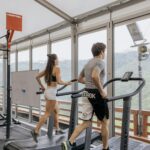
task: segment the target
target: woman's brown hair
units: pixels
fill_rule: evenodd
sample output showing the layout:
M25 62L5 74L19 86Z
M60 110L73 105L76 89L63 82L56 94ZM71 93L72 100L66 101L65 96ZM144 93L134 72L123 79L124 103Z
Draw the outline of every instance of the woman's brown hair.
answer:
M47 64L45 70L45 81L47 84L51 84L52 78L53 68L55 65L55 60L57 59L57 55L55 54L48 54L47 57L48 55L48 59Z

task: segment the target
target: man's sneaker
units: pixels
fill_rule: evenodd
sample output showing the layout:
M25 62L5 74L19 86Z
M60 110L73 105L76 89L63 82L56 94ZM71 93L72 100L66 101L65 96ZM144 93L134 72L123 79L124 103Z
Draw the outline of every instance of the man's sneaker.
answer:
M65 141L64 141L61 146L62 148L62 150L71 150L72 149L72 145L70 144L69 140Z
M55 135L65 134L64 133L66 132L60 129L56 129L55 131Z
M34 132L36 131L32 130L31 133L32 136L34 141L37 143L38 143L37 136L38 138L38 134Z

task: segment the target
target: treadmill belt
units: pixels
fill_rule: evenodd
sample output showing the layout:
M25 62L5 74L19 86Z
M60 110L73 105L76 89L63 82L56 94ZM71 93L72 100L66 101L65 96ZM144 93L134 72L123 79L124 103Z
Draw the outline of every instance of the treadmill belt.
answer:
M32 141L30 139L26 140L18 140L21 142L17 143L17 146L15 141L14 143L12 140L11 144L11 148L12 150L21 149L21 148L24 149L25 148L26 149L30 149L31 147L31 149L35 148L37 144L33 141ZM29 140L30 140L30 144L29 145ZM11 143L9 142L6 143L9 145L8 143Z
M5 143L5 140L0 140L0 150L3 150L3 147Z
M17 140L22 139L26 139L31 138L30 130L28 130L23 127L19 125L13 125L12 127L11 125L10 132L10 140L15 140L13 139ZM0 138L1 140L6 139L6 127L0 127Z
M5 145L5 150L32 150L30 149L35 150L61 150L61 143L67 139L68 134L66 133L67 134L57 136L53 136L53 137L54 138L50 139L46 136L42 136L38 138L39 143L35 143L32 138L24 140L20 140L8 142ZM85 140L85 133L83 133L77 138L76 143L76 145L78 150L83 149ZM95 132L93 132L92 135L92 139L96 139L95 140L100 137L99 133Z
M128 150L150 150L150 145L143 143L143 142L131 139L129 139L129 143ZM122 138L118 137L114 137L110 139L109 140L109 146L110 150L120 150L120 139ZM93 148L90 149L92 150L102 150L103 146L102 148L102 144Z
M129 147L128 145L129 150L135 150L137 147L140 148L141 142L136 141L132 140L129 141ZM110 144L110 149L115 150L119 149L118 150L120 149L120 138L121 137L117 138L114 142Z
M150 150L150 145L146 145L148 146L145 146L143 150Z

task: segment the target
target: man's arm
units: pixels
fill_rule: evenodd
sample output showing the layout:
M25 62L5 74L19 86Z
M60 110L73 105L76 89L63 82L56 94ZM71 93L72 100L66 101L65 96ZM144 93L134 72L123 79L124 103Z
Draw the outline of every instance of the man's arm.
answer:
M85 76L84 78L81 74L78 79L78 83L79 82L83 84L85 84Z
M85 84L85 80L84 69L83 69L80 74L78 79L78 83L79 82L83 84Z
M105 98L107 95L103 88L103 87L100 77L100 73L101 71L99 67L95 67L92 72L92 78L96 87L97 87L101 95L101 96Z

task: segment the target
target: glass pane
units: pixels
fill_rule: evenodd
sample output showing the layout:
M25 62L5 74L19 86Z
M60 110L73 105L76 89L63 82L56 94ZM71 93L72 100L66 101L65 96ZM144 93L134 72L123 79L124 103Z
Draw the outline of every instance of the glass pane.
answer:
M39 47L33 48L32 52L32 56L33 66L32 64L33 70L38 70L36 69L40 70L40 71L45 69L45 67L47 59L47 45L43 45L45 46L41 46Z
M63 40L55 43L52 43L52 53L58 54L57 55L59 60L59 64L61 71L61 77L63 81L67 81L71 80L71 39L65 39L67 40ZM70 96L66 96L62 97L58 97L58 99L63 100L70 99ZM69 91L71 90L71 86L70 86L63 91Z
M138 63L137 59L138 57L137 52L137 48L134 47L134 48L130 46L133 46L133 42L126 25L122 25L122 26L115 27L114 35L114 39L115 57L115 77L122 77L124 73L128 71L132 71L133 72L133 76L137 77L138 75L137 68ZM132 92L134 89L135 91L135 85L137 88L138 84L136 81L136 85L130 82L125 83L119 82L115 82L115 86L114 91L116 96L119 95L126 94ZM123 105L123 101L121 100L115 102L115 107L116 109L121 107L122 109ZM138 103L137 102L137 97L136 95L133 99L132 104L132 108L137 108ZM123 114L119 112L115 112L115 117L120 119L122 118L121 115ZM115 120L115 125L117 126L121 126L121 121ZM115 132L117 133L119 132L120 134L121 130L119 128L115 128ZM125 38L120 38L120 37L124 37ZM134 106L133 104L134 102Z
M30 70L29 69L29 50L25 50L25 51L18 52L18 71Z
M149 112L150 108L149 101L150 85L150 75L149 77L150 69L149 65L150 63L150 55L148 58L142 61L141 62L141 69L142 69L141 73L146 82L146 83L142 91L142 104L143 110L148 110ZM144 39L146 39L146 42L149 43L150 43L150 18L148 19L142 20L137 22L138 25L140 30L143 35ZM150 54L150 44L149 44L145 46L149 47L148 48Z
M16 63L15 65L16 61L16 53L11 53L10 56L10 62L11 68L11 72L15 72L16 70Z
M83 35L79 37L79 57L78 66L79 74L80 72L84 66L88 61L89 59L93 58L93 56L91 52L91 48L93 44L98 42L102 42L106 44L107 44L107 32L106 30L102 30L102 31L93 32L88 34ZM85 86L81 85L80 84L80 88L82 88ZM106 54L105 58L106 58L107 58L107 52L106 50ZM106 59L104 60L106 64L106 61L107 63ZM106 65L107 67L107 64Z
M139 61L138 54L138 48L137 46L133 47L134 45L131 35L129 33L128 29L126 25L122 25L122 26L115 27L115 37L114 41L115 47L115 77L122 77L123 74L127 71L132 71L133 73L133 77L139 77L140 72L139 68L141 68L141 73L143 77L146 81L146 84L142 91L142 96L141 100L142 110L150 110L149 99L149 92L150 92L149 88L150 84L150 80L149 76L150 68L148 64L150 64L150 57L145 57L145 59L141 61ZM116 83L115 86L115 95L119 95L133 92L138 87L139 83L137 82L131 82L129 83ZM149 43L150 41L150 32L149 28L150 24L150 19L146 19L144 20L138 21L136 22L143 36L147 43ZM132 99L131 107L133 111L132 112L139 110L140 106L139 99L139 94L135 95ZM115 102L115 108L121 107L122 109L123 105L122 101ZM121 122L117 120L116 119L115 124L116 126L120 126ZM121 113L117 113L114 115L118 118L122 117L121 116ZM133 123L131 123L129 128L133 129L134 127ZM120 132L120 128L116 128L116 132ZM131 119L133 122L133 113L131 113ZM150 48L149 44L148 46L147 44L148 49ZM132 132L130 132L130 134L135 134ZM122 37L124 38L119 38Z
M42 45L44 46L41 46L33 48L32 53L32 59L33 63L32 65L32 69L35 70L43 71L45 69L47 60L47 45ZM43 77L41 79L42 84L46 87L46 84ZM42 93L41 98L42 99L44 99L44 95Z

